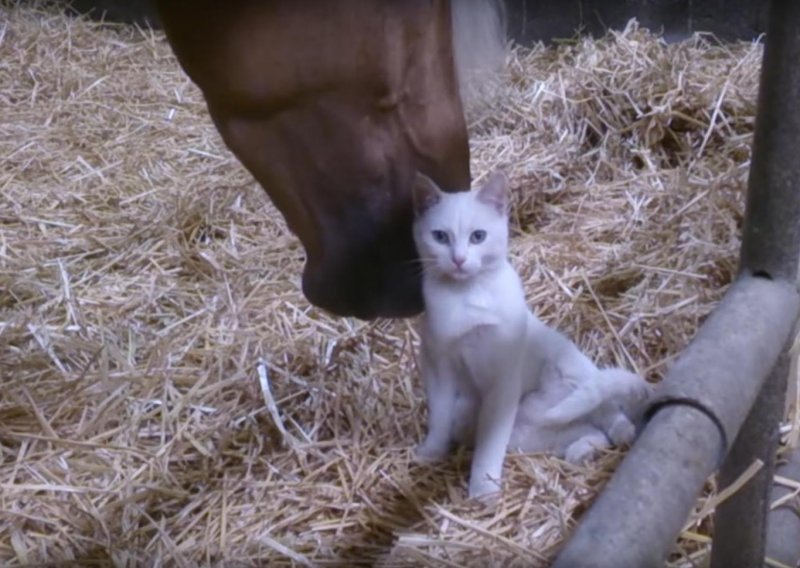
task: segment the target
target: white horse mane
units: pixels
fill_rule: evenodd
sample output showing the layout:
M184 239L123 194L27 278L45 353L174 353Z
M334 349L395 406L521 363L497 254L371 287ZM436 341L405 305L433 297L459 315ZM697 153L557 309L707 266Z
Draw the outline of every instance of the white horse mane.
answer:
M454 61L459 84L460 94L466 110L492 94L492 87L504 66L507 53L505 6L502 0L451 0L451 9Z

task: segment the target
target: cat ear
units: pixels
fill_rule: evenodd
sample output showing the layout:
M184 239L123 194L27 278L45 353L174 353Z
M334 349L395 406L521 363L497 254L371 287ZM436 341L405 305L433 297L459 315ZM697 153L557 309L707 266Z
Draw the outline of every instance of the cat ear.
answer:
M483 186L479 189L477 193L479 201L492 206L500 213L506 215L509 202L508 177L501 171L495 171L489 178Z
M433 180L421 173L417 172L412 187L412 194L415 212L418 216L423 213L436 204L441 198L441 191Z

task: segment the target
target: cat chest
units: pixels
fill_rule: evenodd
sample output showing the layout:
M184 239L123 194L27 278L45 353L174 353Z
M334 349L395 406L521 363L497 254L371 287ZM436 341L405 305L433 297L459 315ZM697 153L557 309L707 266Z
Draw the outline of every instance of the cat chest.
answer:
M480 392L484 392L497 381L509 375L514 367L512 357L504 356L503 351L498 344L498 327L494 325L482 325L474 328L453 342L441 352L460 382L469 384Z
M494 306L487 306L481 302L442 303L434 310L429 310L426 314L426 325L431 339L445 349L461 348L465 350L501 347L507 343L517 341L525 332L525 312L498 309Z
M497 331L497 326L488 324L476 326L453 343L451 351L454 357L460 364L468 366L472 363L486 358L487 352L491 351L496 340Z
M426 315L431 333L439 343L451 343L457 341L476 341L485 340L488 333L491 329L500 327L503 322L503 315L492 304L489 297L485 294L472 294L468 297L452 298L440 298L436 305L429 308Z

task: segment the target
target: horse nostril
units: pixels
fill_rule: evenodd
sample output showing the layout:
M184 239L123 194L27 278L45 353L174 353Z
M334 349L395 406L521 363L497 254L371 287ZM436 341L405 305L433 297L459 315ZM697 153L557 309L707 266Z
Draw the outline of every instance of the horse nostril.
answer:
M367 321L379 317L393 318L398 317L410 317L418 314L424 308L421 293L421 277L411 263L399 261L381 262L370 259L364 262L348 262L341 257L336 257L312 264L307 263L303 275L303 294L313 304L339 316L353 316Z

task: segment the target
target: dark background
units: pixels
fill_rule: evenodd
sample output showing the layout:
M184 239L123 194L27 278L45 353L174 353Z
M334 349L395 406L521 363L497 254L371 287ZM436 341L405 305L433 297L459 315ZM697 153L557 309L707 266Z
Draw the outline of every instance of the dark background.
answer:
M547 41L574 37L577 31L599 36L609 29L621 29L630 18L635 17L643 26L655 31L662 31L667 40L680 40L697 31L709 32L724 40L755 39L765 30L767 1L763 0L506 0L509 37L520 43L527 44L539 40ZM131 22L158 27L157 17L149 0L73 0L72 5L74 10L113 22Z

